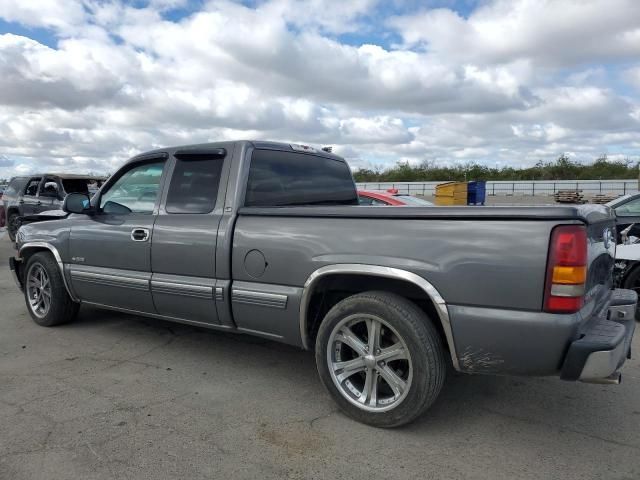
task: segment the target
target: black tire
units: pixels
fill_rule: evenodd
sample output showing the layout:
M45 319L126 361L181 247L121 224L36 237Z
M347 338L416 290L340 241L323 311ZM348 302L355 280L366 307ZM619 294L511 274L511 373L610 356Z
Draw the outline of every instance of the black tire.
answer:
M15 213L11 213L8 217L7 222L7 232L10 240L13 242L15 241L17 232L20 226L19 215Z
M378 291L372 291L351 296L338 303L327 313L320 326L316 340L315 350L318 373L323 384L338 405L346 414L359 421L377 427L396 427L411 422L431 406L438 396L444 383L447 367L445 352L441 338L433 323L425 313L412 302L396 294ZM404 398L399 400L396 406L384 411L367 410L363 407L354 405L355 399L348 399L349 393L344 387L340 389L337 384L341 382L332 374L330 365L332 353L328 349L336 350L336 339L334 330L340 331L341 326L351 325L347 318L355 318L353 325L357 325L358 315L368 315L383 320L381 331L386 331L404 343L409 353L409 361L413 370ZM365 372L371 372L381 364L384 369L385 362L378 362L372 367L369 363L364 371L350 375L349 380L355 375L360 375L360 382L364 384ZM381 379L380 373L376 373L374 378ZM375 402L381 396L377 393Z
M51 254L47 252L39 252L32 255L26 263L24 270L24 295L27 308L34 322L41 326L50 327L59 325L73 321L77 315L79 308L79 304L73 301L68 294L59 267L57 263ZM48 310L45 315L39 315L34 311L29 298L28 277L32 268L42 267L48 277L51 288L51 298Z
M623 282L623 288L633 290L640 295L640 265L636 265L626 276ZM640 308L636 309L635 317L636 321L640 322Z

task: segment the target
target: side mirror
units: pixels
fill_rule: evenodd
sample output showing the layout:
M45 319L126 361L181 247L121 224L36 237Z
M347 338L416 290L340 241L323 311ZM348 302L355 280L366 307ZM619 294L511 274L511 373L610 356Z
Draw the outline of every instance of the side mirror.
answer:
M69 213L88 214L92 212L90 203L90 199L88 195L80 193L70 193L65 197L62 208L63 212Z

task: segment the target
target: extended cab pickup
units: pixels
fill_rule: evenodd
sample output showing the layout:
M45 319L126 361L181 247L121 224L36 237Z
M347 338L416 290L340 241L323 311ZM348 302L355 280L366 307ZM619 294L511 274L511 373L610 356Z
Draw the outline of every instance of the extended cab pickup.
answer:
M27 308L37 324L51 326L73 320L81 303L209 328L251 334L314 350L320 379L340 407L358 420L377 426L394 426L409 422L431 405L441 390L448 367L467 373L532 375L556 375L564 379L601 383L618 383L622 365L629 356L637 297L633 291L612 289L612 272L615 249L615 219L608 208L600 206L529 207L421 207L400 209L360 206L350 170L343 158L311 147L268 142L235 141L156 150L131 159L91 198L81 194L68 195L63 206L68 218L25 225L17 231L17 256L9 260L18 285L24 290Z

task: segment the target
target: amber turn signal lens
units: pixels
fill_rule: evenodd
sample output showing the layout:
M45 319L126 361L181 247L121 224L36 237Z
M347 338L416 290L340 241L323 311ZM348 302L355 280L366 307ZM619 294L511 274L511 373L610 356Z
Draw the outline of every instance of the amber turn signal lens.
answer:
M586 282L586 266L554 266L553 268L552 283L557 284L582 284Z

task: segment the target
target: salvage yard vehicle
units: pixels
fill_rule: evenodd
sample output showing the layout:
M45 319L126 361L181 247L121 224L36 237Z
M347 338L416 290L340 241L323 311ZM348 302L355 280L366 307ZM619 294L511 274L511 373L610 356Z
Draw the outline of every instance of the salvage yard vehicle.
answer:
M350 169L342 157L306 146L259 141L236 141L162 149L134 157L106 182L96 195L69 194L63 202L68 218L23 225L17 233L17 255L9 263L34 322L45 327L73 321L80 303L203 327L256 335L314 351L319 378L338 405L352 417L374 426L393 427L412 421L438 398L449 366L460 372L478 374L552 375L576 382L619 383L621 366L629 356L637 297L631 290L612 290L615 218L604 206L512 207L439 207L390 209L360 206Z
M628 194L617 198L605 204L609 207L612 208L616 215L616 220L618 236L618 241L621 242L620 233L632 225L631 229L627 232L628 236L632 236L640 237L640 192L636 193Z
M617 246L615 259L614 274L614 286L623 288L635 291L636 293L640 293L640 237L630 235L632 231L638 232L637 225L633 222L620 231L621 243ZM640 321L640 312L636 311L636 320Z
M359 205L388 206L432 206L433 203L423 199L406 194L400 194L397 189L389 189L384 192L376 191L358 190Z
M13 242L16 233L21 223L21 217L28 216L51 210L59 210L66 195L70 193L79 193L92 194L96 192L104 181L105 177L95 176L64 174L44 174L38 175L16 177L12 178L0 202L9 237Z

